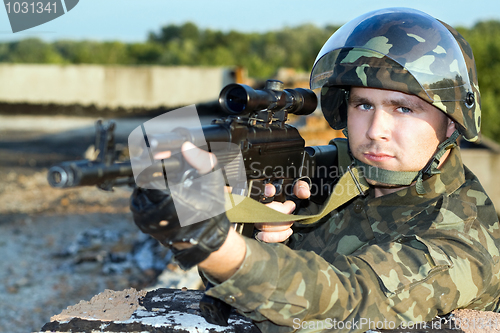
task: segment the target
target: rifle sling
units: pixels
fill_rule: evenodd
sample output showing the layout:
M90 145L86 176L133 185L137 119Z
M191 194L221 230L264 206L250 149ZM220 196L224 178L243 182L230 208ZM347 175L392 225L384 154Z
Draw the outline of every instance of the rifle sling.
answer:
M274 223L295 221L304 224L311 224L316 222L331 212L355 197L366 194L369 187L364 178L359 176L359 171L354 167L349 166L335 186L332 193L327 200L320 213L315 215L292 215L279 212L251 198L232 194L227 194L226 201L226 213L229 219L233 223Z

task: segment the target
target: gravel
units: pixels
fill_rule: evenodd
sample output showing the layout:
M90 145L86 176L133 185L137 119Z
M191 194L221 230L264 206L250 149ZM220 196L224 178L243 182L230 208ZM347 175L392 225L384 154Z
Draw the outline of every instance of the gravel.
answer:
M48 167L61 161L79 159L93 142L93 129L77 130L70 128L65 133L60 118L58 131L34 131L29 128L35 126L40 119L32 118L31 123L12 129L0 128L0 251L2 258L0 262L0 332L19 333L36 332L56 314L82 300L88 300L107 289L119 291L133 287L140 291L159 287L196 289L201 287L201 281L196 271L183 272L176 265L169 263L171 254L155 241L139 232L132 219L128 206L131 188L117 188L112 192L106 192L93 187L87 187L63 190L51 188L46 179ZM74 127L74 119L67 123Z

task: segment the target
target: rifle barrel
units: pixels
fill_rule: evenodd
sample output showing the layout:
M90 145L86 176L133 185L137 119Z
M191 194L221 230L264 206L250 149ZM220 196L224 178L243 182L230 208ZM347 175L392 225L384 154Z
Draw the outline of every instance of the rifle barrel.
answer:
M71 161L62 163L49 169L48 176L48 182L52 187L61 188L65 188L77 186L93 185L106 182L106 181L124 177L131 177L133 174L131 164L130 162L117 163L107 166L105 164L87 160L81 160L77 161Z

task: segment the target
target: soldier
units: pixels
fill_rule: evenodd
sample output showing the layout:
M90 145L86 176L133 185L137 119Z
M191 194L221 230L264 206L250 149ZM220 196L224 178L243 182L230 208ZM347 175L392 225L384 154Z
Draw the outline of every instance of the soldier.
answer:
M361 176L352 176L348 171L341 177L354 177L357 184L370 186L313 224L305 226L262 225L258 238L272 243L241 237L231 229L225 213L183 228L178 227L171 197L165 192L139 189L134 192L131 203L135 221L140 228L173 249L177 261L185 268L197 265L214 286L207 293L226 302L253 320L263 332L314 331L330 330L360 332L370 329L394 328L428 321L459 308L498 311L500 288L500 226L492 203L475 176L462 164L457 143L458 135L469 141L478 140L480 124L480 99L474 60L470 46L453 28L419 11L398 8L374 11L350 21L333 34L320 51L311 74L311 89L321 88L321 106L326 119L334 129L343 129L347 137L352 169L361 172ZM204 199L186 189L184 203L195 207L201 213L221 201ZM187 142L183 147L186 160L203 173L209 172L212 166L197 162L202 151L190 150ZM296 205L292 201L272 204L277 209L290 214ZM309 190L298 185L296 193L300 198L308 198ZM317 207L308 206L309 214Z

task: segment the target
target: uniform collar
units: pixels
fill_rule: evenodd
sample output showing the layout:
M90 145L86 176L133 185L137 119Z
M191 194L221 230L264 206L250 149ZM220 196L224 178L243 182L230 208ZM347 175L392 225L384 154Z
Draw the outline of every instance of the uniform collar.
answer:
M465 181L465 174L464 167L462 162L459 148L457 147L450 150L450 153L440 169L440 173L436 174L422 182L425 190L425 194L418 194L415 185L405 188L393 193L377 198L372 198L369 204L378 206L411 205L416 205L427 202L443 194L450 194L456 191Z
M430 209L434 211L434 203L438 197L445 195L449 195L457 190L465 181L464 167L461 158L459 148L452 148L448 157L440 169L441 172L423 181L423 185L425 189L425 194L418 194L414 185L400 190L396 192L376 198L373 197L373 189L365 200L367 213L374 235L378 242L393 238L399 235L407 233L417 225L412 223L406 223L422 212ZM427 211L428 215L432 211Z

